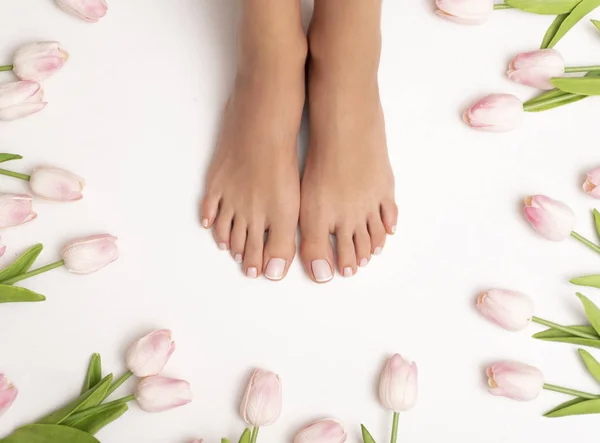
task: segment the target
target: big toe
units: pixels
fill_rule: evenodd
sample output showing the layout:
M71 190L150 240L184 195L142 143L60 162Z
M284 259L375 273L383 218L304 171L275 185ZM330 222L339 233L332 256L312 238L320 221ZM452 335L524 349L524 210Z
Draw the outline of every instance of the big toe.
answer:
M270 280L277 281L283 279L286 275L290 265L292 263L295 253L295 238L297 222L290 223L279 223L270 225L267 236L267 241L265 245L263 263L264 268L263 272L265 277Z
M332 246L330 240L329 230L325 227L318 230L302 230L301 252L300 253L303 264L307 273L314 282L319 283L324 283L330 281L333 277L333 263L334 263Z

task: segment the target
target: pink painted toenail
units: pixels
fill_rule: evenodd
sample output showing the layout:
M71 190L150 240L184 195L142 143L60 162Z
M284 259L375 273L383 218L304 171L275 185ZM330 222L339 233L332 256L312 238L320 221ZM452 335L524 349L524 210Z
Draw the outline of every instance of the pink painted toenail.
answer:
M242 255L240 254L235 254L234 259L235 262L238 263L242 263Z
M320 259L312 261L311 266L314 276L315 280L320 283L330 281L333 277L332 271L329 262L325 260Z
M222 242L220 243L218 243L218 248L223 251L226 251L227 249L227 244Z
M382 251L382 247L379 247L375 248L375 249L373 253L375 255L379 255Z
M208 228L209 224L209 222L208 218L203 218L201 223L204 228Z
M352 277L353 275L353 269L351 267L347 267L345 268L343 273L344 277Z
M369 261L368 259L364 258L362 258L359 263L360 267L364 267L368 265Z
M246 272L247 277L252 278L256 278L257 276L257 268L253 267L247 269L247 274Z
M280 280L283 278L286 262L284 259L278 258L271 258L268 263L267 267L265 271L265 277L271 280Z

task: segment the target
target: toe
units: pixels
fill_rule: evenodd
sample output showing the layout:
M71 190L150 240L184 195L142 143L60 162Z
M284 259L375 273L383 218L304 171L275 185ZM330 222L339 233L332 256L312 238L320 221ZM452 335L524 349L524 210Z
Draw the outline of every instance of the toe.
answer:
M371 251L373 255L377 255L381 253L386 239L386 231L383 223L378 213L369 218L367 224L370 237L371 241Z
M243 269L246 276L250 278L255 278L260 275L262 268L262 263L264 244L264 225L260 224L253 224L248 227L247 240L243 260Z
M370 260L372 251L371 246L371 240L367 228L366 224L355 230L354 235L354 246L356 253L356 261L359 266L362 267L366 266Z
M211 227L216 219L220 200L220 196L215 194L207 193L204 198L201 205L201 225L207 229Z
M394 201L390 200L382 203L381 206L381 216L386 232L391 235L395 234L396 230L398 215L398 208Z
M345 277L351 277L356 273L357 267L356 253L353 240L353 233L351 230L343 229L338 229L336 232L336 242L337 252L338 268L341 275Z
M242 263L243 259L246 242L247 234L247 225L242 219L236 218L233 223L233 227L231 232L230 245L231 254L234 259L236 263Z
M293 222L286 225L278 224L271 225L269 229L265 246L263 260L264 274L267 279L276 281L284 278L295 255L295 238L297 222Z
M234 215L233 210L229 209L224 209L222 207L214 224L214 236L218 246L220 250L224 251L229 250L230 246L230 239Z
M312 232L308 235L303 232L301 247L301 257L306 271L312 280L318 283L324 283L330 281L333 277L333 252L329 236L329 231L326 227L316 233Z

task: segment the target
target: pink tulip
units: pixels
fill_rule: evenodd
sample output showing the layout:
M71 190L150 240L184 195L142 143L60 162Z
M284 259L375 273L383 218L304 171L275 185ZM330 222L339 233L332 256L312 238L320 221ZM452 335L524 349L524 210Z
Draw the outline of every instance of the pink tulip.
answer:
M190 442L191 443L203 443L203 440L201 439L195 439Z
M541 49L517 55L510 63L508 73L508 77L513 81L540 89L549 90L554 88L551 82L551 78L563 76L565 72L565 63L560 53L553 49Z
M524 210L526 218L538 233L549 240L554 241L561 241L570 236L575 223L575 216L572 210L568 206L561 202L542 195L535 195L526 198Z
M0 120L9 121L25 117L44 109L47 103L43 101L43 91L39 83L32 81L19 81L4 84L0 84Z
M482 293L478 296L476 307L482 315L493 322L510 331L520 331L529 325L532 319L534 306L532 300L526 295L522 293L514 291L498 289L492 289Z
M437 9L436 13L441 16L462 24L481 24L488 20L493 12L493 0L436 0Z
M40 198L57 201L73 201L81 199L83 196L82 192L85 184L83 179L69 172L59 169L42 167L34 170L30 177L30 186L33 193Z
M240 412L243 418L246 423L255 427L260 427L272 424L277 420L281 412L282 404L282 395L281 384L279 376L271 372L256 368L247 386L241 403Z
M503 361L495 364L486 369L486 373L488 377L489 392L493 395L506 397L520 401L529 401L537 398L544 386L544 378L542 372L538 369L534 367L523 363L510 361Z
M595 198L600 199L600 168L596 168L588 172L586 179L583 185L583 190L591 196Z
M294 438L293 443L344 443L347 438L347 434L341 423L334 419L322 419L324 420L319 420L305 427L298 432Z
M469 108L463 115L463 120L470 126L476 129L494 132L503 132L512 130L519 126L524 113L523 104L517 97L507 94L491 94L482 99Z
M139 377L145 377L155 375L161 373L173 352L175 351L175 343L172 339L172 334L170 330L158 330L147 335L138 340L128 349L126 357L126 366L133 374Z
M0 374L0 417L4 413L10 408L17 396L18 392L17 388L2 374Z
M105 0L55 0L57 5L63 10L84 20L90 22L97 22L107 14L108 6Z
M14 73L22 80L30 80L40 82L49 78L61 69L64 65L68 58L68 53L61 48L59 42L38 42L24 45L18 49L14 57L13 66Z
M30 196L22 194L0 194L0 228L5 228L12 227L26 223L36 218L37 214L32 209L32 199Z
M387 362L382 372L379 385L379 394L382 405L387 409L397 412L406 411L414 407L417 401L418 393L418 372L416 363L410 363L398 354L394 354Z
M169 378L157 375L144 378L139 382L135 392L135 396L139 407L146 412L160 412L164 411L188 404L192 401L192 394L189 383L187 381Z
M66 245L62 251L62 257L68 270L73 273L78 274L87 274L92 273L115 261L118 257L117 237L107 234L102 234L75 240Z

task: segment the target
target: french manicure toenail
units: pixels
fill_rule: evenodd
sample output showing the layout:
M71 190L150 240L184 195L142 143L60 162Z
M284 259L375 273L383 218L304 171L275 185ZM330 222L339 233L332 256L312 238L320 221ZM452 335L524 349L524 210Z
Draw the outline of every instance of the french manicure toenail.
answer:
M327 260L320 259L312 261L311 266L314 276L316 281L320 283L330 281L333 277L332 270Z
M234 259L235 262L238 263L242 263L242 255L240 254L235 254Z
M221 243L218 243L218 248L223 251L226 251L227 249L227 244L223 242L219 242Z
M392 235L393 234L397 233L396 232L397 226L395 225L394 224L391 228Z
M352 277L353 275L353 269L350 267L345 267L343 273L344 277Z
M284 259L278 258L271 258L268 263L265 272L265 277L271 280L279 280L283 278L286 262Z
M373 253L375 255L379 255L382 251L382 247L379 247L375 248L375 249Z
M362 258L359 263L360 267L364 267L367 266L368 262L369 262L368 259L364 258Z
M256 278L258 274L257 272L257 268L253 267L249 267L251 268L248 268L246 273L247 277L252 278Z
M208 218L203 218L201 223L204 228L208 228L209 224L209 222Z

